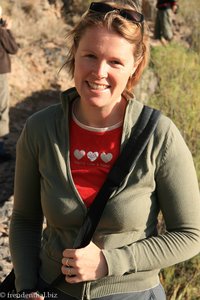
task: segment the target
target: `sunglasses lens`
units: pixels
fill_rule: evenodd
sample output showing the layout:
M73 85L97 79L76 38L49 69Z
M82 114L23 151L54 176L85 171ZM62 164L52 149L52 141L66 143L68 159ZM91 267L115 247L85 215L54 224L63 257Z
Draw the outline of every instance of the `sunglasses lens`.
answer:
M112 7L104 3L96 2L92 2L89 8L89 10L94 10L92 11L106 13L112 11L113 9Z
M142 23L144 20L144 16L136 11L125 10L121 10L121 16L125 17L124 18L137 23Z
M135 20L138 22L142 23L144 21L144 17L143 14L137 12L133 12L134 16L135 16Z
M121 9L117 9L105 3L97 2L92 2L90 6L89 10L102 13L105 13L113 11L119 11L119 14L126 19L127 19L136 23L141 23L145 20L144 19L143 15L138 12L124 9L120 10Z

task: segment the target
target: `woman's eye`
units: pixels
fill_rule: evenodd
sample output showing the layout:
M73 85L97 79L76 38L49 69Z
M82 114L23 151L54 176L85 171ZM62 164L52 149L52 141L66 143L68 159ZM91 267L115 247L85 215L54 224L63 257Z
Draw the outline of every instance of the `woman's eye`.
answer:
M114 60L110 62L114 65L121 65L121 63L119 61L115 60Z
M91 54L87 54L86 57L89 58L93 58L94 60L95 56L96 55Z

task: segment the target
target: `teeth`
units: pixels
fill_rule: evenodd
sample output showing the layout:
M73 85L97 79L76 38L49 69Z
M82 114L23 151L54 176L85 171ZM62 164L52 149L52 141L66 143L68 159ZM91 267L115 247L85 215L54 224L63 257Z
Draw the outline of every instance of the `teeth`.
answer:
M89 86L94 89L99 90L103 90L107 88L108 86L107 85L92 83L93 82L88 82Z

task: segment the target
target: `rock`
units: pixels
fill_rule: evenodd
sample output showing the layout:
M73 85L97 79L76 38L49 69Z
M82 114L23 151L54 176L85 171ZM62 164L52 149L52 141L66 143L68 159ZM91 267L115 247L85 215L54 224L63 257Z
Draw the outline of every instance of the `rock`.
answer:
M8 201L3 204L0 209L0 225L1 223L0 230L0 250L1 248L0 255L0 281L2 281L10 271L12 269L12 265L10 256L9 245L9 237L8 239L9 228L10 218L12 213L13 201L13 197L11 197Z
M158 80L157 78L151 69L147 69L144 73L141 80L139 84L135 87L134 92L135 95L138 100L145 104L147 104L150 98L155 92L158 84Z

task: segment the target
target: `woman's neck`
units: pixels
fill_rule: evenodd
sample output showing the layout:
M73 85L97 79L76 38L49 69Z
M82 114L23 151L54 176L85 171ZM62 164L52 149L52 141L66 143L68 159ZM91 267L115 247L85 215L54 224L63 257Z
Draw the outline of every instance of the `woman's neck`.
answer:
M78 121L84 125L96 128L103 128L112 126L118 123L123 121L125 111L127 103L126 99L122 98L120 102L115 104L115 106L109 109L108 108L90 107L86 107L82 104L80 99L75 100L73 107L73 113Z

